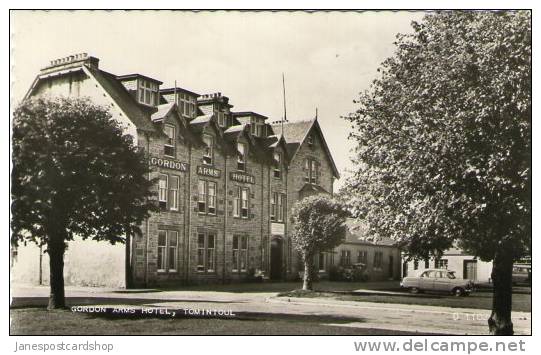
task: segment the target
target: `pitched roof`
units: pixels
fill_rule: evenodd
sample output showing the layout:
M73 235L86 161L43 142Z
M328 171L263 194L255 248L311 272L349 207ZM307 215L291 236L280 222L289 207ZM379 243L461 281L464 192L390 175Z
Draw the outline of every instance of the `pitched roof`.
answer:
M310 184L306 183L299 191L301 193L309 192L322 193L329 194L329 192L320 186L318 185Z
M154 128L150 121L149 112L146 112L136 101L123 85L117 80L116 76L105 71L93 68L89 66L83 66L90 73L121 109L135 125L139 129L149 131L154 131Z
M175 103L166 103L168 104L164 104L157 106L158 110L151 115L151 120L154 122L163 120L175 105Z
M369 230L368 226L365 222L352 218L348 218L346 221L347 230L346 235L346 242L360 244L374 245L385 246L396 246L397 242L388 237L381 236L375 237L369 235Z
M321 138L322 146L326 153L333 171L333 175L338 179L340 175L333 159L318 122L316 117L314 119L305 121L289 122L283 124L283 130L281 123L272 124L273 131L277 133L280 132L284 136L287 143L287 148L289 156L293 159L312 128L317 130Z

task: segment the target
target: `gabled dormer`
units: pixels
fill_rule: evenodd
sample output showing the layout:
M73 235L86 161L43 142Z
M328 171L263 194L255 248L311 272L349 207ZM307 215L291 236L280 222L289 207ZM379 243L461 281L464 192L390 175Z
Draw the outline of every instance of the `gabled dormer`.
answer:
M198 97L197 104L202 113L205 115L213 114L216 117L217 125L223 129L226 129L234 124L233 122L230 109L234 106L229 103L229 97L224 96L219 92L218 93L208 94L202 95Z
M130 93L138 103L152 107L158 106L159 102L159 87L162 83L161 81L139 74L129 74L116 77Z
M255 137L265 138L268 135L266 122L267 117L257 113L248 111L249 112L236 112L232 114L235 120L242 124L245 124L249 126L250 134Z
M163 99L168 103L176 103L180 114L189 120L191 120L197 117L197 99L200 95L196 93L180 87L172 88L161 89L160 93Z

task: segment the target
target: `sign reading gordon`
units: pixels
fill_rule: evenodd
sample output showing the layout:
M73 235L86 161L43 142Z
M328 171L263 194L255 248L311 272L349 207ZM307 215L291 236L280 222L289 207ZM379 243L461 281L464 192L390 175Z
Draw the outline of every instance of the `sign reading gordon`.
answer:
M156 166L164 168L167 168L180 171L185 173L188 169L188 163L182 162L175 160L163 158L155 157L151 157L150 160L150 164Z

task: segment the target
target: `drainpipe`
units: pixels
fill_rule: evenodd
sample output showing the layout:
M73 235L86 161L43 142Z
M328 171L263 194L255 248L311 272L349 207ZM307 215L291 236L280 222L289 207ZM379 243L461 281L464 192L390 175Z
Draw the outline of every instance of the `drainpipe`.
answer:
M226 276L226 245L227 223L227 194L228 185L227 166L227 153L224 148L224 221L223 244L223 250L222 254L223 258L222 273L222 284L225 284Z

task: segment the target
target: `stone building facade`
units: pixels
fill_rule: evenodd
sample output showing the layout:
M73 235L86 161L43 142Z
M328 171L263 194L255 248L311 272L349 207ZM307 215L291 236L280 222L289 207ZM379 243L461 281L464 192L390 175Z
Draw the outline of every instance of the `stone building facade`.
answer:
M217 282L222 283L240 281L254 275L276 280L297 279L300 261L289 236L289 212L297 200L315 193L333 194L333 182L339 175L317 120L270 124L268 118L255 112L233 112L229 98L219 93L201 95L184 88L161 88L162 81L139 74L115 75L100 69L98 59L83 53L53 61L37 75L26 97L40 95L86 97L108 108L114 118L121 122L136 144L145 150L153 168L149 178L157 178L156 191L161 210L143 222L140 235L132 236L129 253L119 252L119 246L100 247L98 252L93 252L86 241L74 241L68 246L66 272L92 267L97 275L91 280L85 280L84 271L77 272L75 283L106 286L123 286L120 276L111 281L111 274L124 275L123 262L101 265L96 263L96 258L130 259L131 278L136 286ZM14 275L24 275L24 247L19 250L12 270ZM48 276L46 254L40 254L40 269ZM78 248L86 248L86 253L77 253ZM70 260L70 254L77 255L76 260Z

